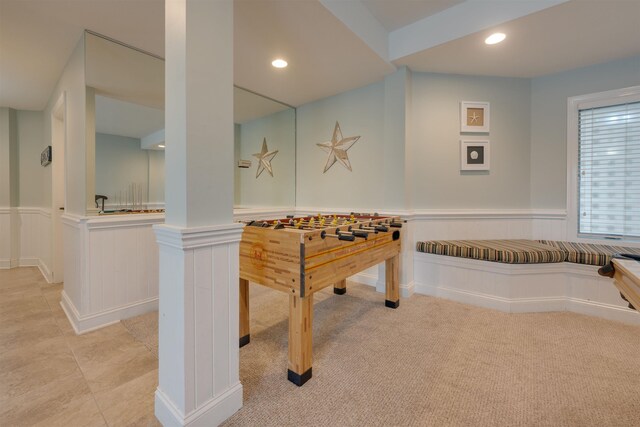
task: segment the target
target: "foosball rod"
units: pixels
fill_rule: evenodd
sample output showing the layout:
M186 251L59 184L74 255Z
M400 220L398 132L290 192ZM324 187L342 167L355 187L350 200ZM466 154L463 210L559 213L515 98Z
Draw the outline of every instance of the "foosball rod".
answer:
M342 235L353 235L354 237L368 239L368 232L361 230L351 230L345 231L337 229L335 234Z
M388 232L388 227L387 227L383 225L370 226L372 225L366 226L360 225L360 229L366 230L368 231L372 231L376 233L381 232Z
M356 236L349 234L330 234L323 230L320 235L323 240L327 237L332 238L337 238L338 240L347 241L354 241L356 237Z

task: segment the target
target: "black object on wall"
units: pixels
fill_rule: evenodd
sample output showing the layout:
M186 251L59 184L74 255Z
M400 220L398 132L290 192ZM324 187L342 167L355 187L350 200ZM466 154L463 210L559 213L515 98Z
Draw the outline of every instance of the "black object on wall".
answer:
M51 146L47 146L42 152L40 157L41 165L44 167L50 164L52 160L52 148Z

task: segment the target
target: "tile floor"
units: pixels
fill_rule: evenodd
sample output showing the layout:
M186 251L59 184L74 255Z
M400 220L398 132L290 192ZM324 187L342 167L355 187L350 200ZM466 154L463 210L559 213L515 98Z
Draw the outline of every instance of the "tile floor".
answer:
M0 270L0 426L160 426L153 413L154 394L157 384L158 360L144 345L135 341L121 323L79 336L75 334L60 305L62 285L51 285L46 282L37 268L18 268L9 270Z

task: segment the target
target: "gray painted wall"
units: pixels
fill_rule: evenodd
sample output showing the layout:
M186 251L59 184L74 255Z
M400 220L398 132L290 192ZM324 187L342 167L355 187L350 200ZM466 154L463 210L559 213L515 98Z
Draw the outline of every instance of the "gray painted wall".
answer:
M147 152L149 164L149 172L148 176L149 188L149 192L148 201L151 203L164 204L165 197L165 181L164 177L165 161L165 152L162 150L143 150Z
M412 117L411 146L414 191L413 196L414 209L470 209L529 208L529 187L530 83L528 79L413 73L412 78L412 92L411 111ZM481 101L490 103L490 134L477 134L490 139L490 171L460 171L460 101Z
M329 207L370 210L404 208L431 209L453 209L529 208L530 140L530 79L479 77L418 73L409 73L401 69L381 82L302 106L298 110L298 156L297 205L304 207ZM491 172L460 172L459 104L462 100L491 102ZM329 140L336 120L340 122L344 136L361 135L361 139L348 152L353 168L353 173L336 164L326 174L322 173L326 155L315 143ZM404 194L407 188L412 189L410 194Z
M237 167L241 155L240 152L240 146L241 142L240 137L240 124L236 123L234 125L234 206L240 205L241 201L240 193L240 189L241 169Z
M164 203L164 152L160 151L141 150L139 139L97 133L96 138L96 194L106 195L109 199L105 203L109 205L118 203L118 198L123 205L126 200L127 190L132 183L142 187L144 191L143 198L156 203Z
M0 110L0 207L17 207L19 199L18 149L17 128L17 111L3 106Z
M301 106L297 111L297 160L296 205L302 207L344 208L360 210L368 209L375 210L385 206L385 196L384 183L381 178L384 168L386 143L402 147L404 140L385 141L384 134L385 112L385 82L380 82ZM324 174L323 170L329 155L315 144L331 140L336 121L338 121L344 137L360 136L360 138L347 152L352 168L352 173L337 162Z
M531 205L536 208L566 209L566 171L567 101L569 97L640 85L640 57L636 57L592 66L538 78L532 79L531 144Z
M246 169L237 169L237 160L234 165L237 191L235 204L247 207L286 206L295 206L295 155L296 151L295 132L295 112L292 108L272 115L241 124L236 130L236 142L239 138L239 153L235 152L234 156L244 160L251 160L252 166ZM273 177L265 169L256 180L256 173L259 161L253 154L261 152L262 144L266 137L268 151L278 150L277 154L271 161Z
M20 207L35 207L50 208L50 198L51 186L50 175L51 164L46 167L42 167L40 161L40 153L51 143L44 141L44 113L31 111L17 111L17 129L19 161L19 193Z

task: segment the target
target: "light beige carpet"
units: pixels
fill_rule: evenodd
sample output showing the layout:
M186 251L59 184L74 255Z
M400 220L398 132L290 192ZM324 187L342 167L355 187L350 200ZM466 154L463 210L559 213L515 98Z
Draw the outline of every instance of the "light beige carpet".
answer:
M135 340L141 343L158 359L158 312L156 311L132 318L123 320L121 322Z
M419 295L403 300L397 310L384 308L384 296L366 286L349 283L347 295L337 296L328 289L317 295L314 311L314 351L313 378L300 388L287 381L287 295L255 285L251 287L252 330L251 343L240 350L241 378L244 388L244 407L224 424L228 426L410 426L487 426L504 425L589 426L639 426L640 419L640 328L572 313L509 314Z

